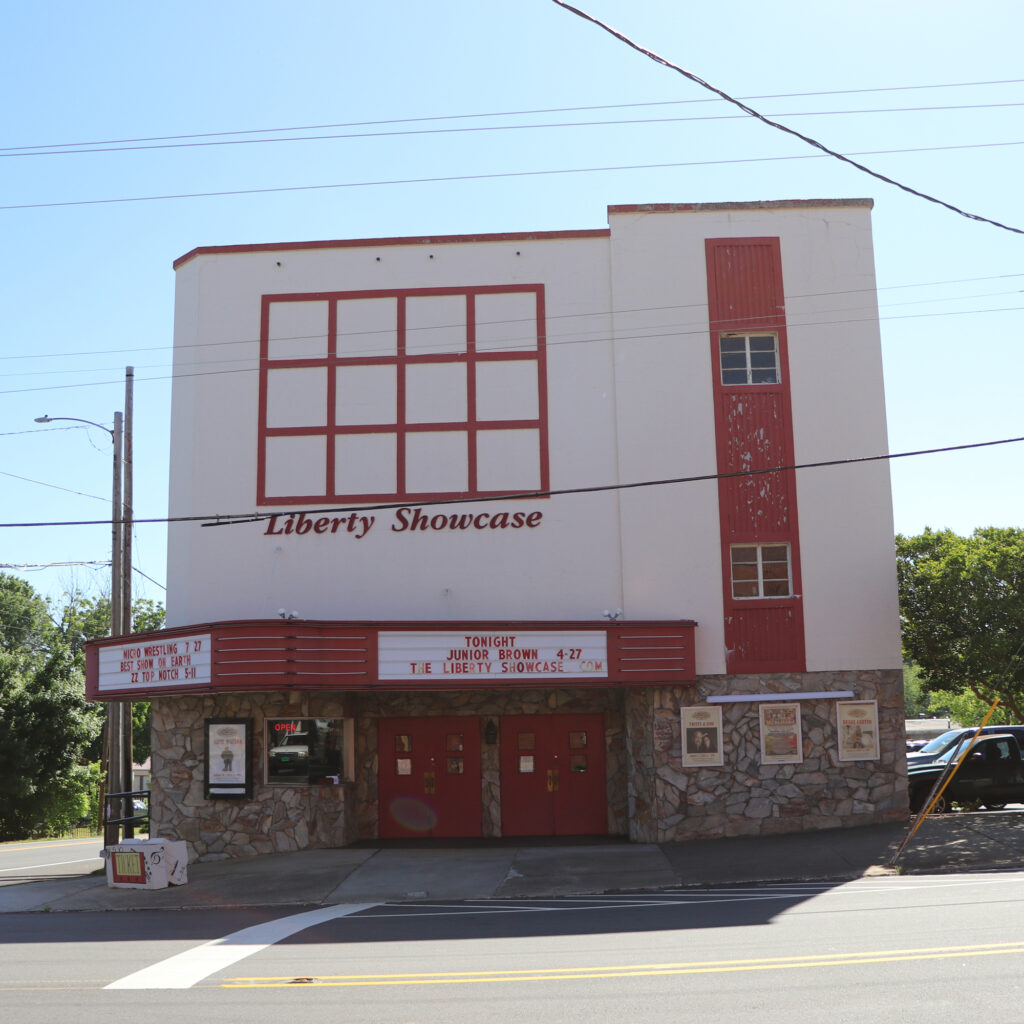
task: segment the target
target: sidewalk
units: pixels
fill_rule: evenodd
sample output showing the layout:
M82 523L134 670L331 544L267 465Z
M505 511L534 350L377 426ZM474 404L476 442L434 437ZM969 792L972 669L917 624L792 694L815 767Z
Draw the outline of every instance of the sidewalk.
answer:
M909 828L900 824L765 837L654 844L635 844L613 839L494 841L443 840L365 845L190 865L188 884L160 890L110 889L102 875L10 885L0 888L0 912L156 909L204 909L267 906L324 905L394 901L524 898L810 880L844 881L868 875L895 874L888 864ZM1018 812L940 815L926 820L900 858L899 871L916 874L1024 869L1024 816Z

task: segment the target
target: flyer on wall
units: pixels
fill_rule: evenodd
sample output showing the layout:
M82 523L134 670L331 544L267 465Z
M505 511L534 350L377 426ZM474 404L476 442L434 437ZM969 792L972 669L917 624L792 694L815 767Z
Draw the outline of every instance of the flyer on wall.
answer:
M718 707L690 707L681 709L682 763L684 767L707 766L723 766L722 733L722 710Z
M250 783L249 771L251 735L249 721L240 719L208 719L206 723L206 796L241 797L248 795Z
M876 760L880 758L879 743L877 701L862 701L860 702L837 702L838 758L843 761Z
M761 757L763 764L801 763L803 759L801 730L800 707L798 703L766 703L759 705L760 721Z

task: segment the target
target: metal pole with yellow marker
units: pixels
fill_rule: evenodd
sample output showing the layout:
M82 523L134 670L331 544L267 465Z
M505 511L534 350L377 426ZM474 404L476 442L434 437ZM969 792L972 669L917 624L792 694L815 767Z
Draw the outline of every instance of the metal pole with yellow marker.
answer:
M968 744L959 757L947 767L947 771L937 781L925 810L919 814L913 826L908 834L903 840L890 861L890 866L895 866L896 862L903 852L906 846L935 806L938 801L971 751L983 729L987 724L1001 700L996 698Z

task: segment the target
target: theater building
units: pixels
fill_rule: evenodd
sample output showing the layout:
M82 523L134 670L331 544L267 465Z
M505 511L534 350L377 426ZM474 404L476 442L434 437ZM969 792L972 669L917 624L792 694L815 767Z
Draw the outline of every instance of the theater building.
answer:
M605 229L199 247L177 260L166 630L90 644L87 681L94 699L152 699L152 833L186 841L199 860L344 844L367 838L609 835L650 842L852 826L900 819L907 814L901 661L884 400L868 199L612 206Z

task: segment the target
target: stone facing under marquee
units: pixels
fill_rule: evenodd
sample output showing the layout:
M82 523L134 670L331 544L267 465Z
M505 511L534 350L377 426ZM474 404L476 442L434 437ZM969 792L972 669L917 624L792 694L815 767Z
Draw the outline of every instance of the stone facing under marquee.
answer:
M435 690L483 687L669 685L695 682L694 622L687 620L607 624L579 623L347 623L257 620L217 623L184 631L169 630L100 642L87 648L87 693L91 699L145 699L154 695L190 692L341 689L346 690Z

